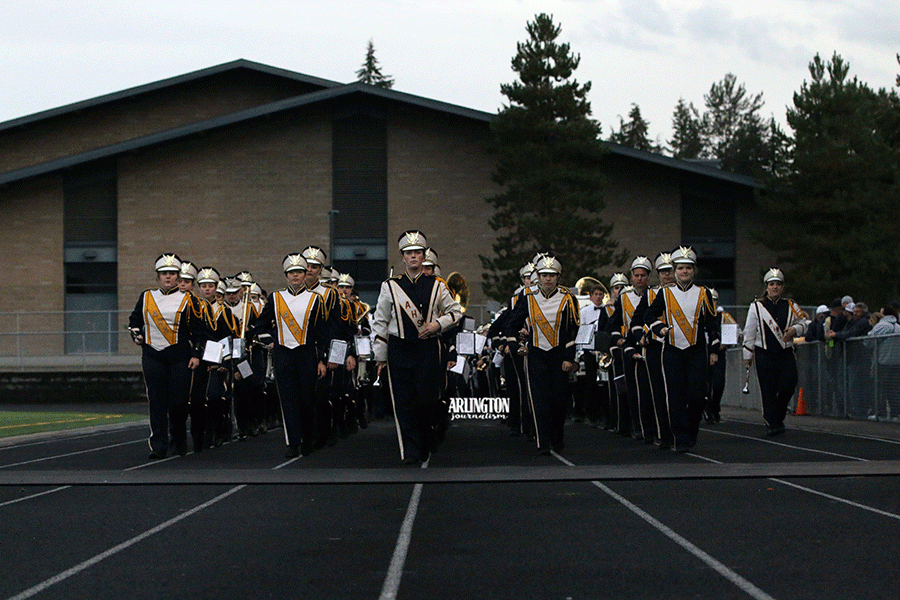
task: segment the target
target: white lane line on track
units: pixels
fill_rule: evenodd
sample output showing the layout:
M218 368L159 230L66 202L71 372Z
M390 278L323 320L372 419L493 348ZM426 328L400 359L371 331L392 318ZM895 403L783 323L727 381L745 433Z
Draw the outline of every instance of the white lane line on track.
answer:
M738 434L711 429L703 429L704 433L709 432L726 436L748 439L777 446L794 449L801 450L808 452L827 455L836 457L865 462L870 460L854 456L837 453L800 446L785 443L743 434Z
M847 437L857 439L862 439L882 442L895 445L900 445L900 440L877 436L842 432L822 428L803 426L799 426L792 424L789 430L793 430L813 433L817 433L831 435L839 437ZM724 422L758 426L761 424L757 421L753 421L740 419L729 418ZM703 431L715 431L711 428L704 428Z
M38 458L20 462L0 465L0 469L13 467L40 462L79 455L95 452L142 442L146 442L146 439L142 439L88 449L62 454Z
M3 507L39 497L50 494L65 490L70 488L73 486L67 485L26 496L13 500L8 501L0 503L0 507Z
M423 483L415 484L413 491L401 529L379 600L392 600L396 599L412 535L413 524L415 520L423 487ZM428 460L420 468L427 468Z
M0 452L10 450L65 441L79 440L85 438L120 433L129 429L136 429L140 427L146 428L146 424L140 424L118 429L106 429L99 431L69 435L56 435L39 439L16 442L9 442L10 438L6 438L0 439ZM63 434L66 432L53 432L54 433ZM33 434L35 436L42 434ZM31 436L24 436L30 438Z
M640 508L599 481L590 481L593 485L618 502L684 549L698 558L705 564L721 575L727 580L756 600L774 600L774 598L747 580L670 528ZM559 460L570 467L575 465L555 452L551 453Z
M900 520L900 515L862 504L797 484L782 479L774 478L768 478L769 481L775 482L781 484L809 493L823 497L833 501L894 519ZM687 455L716 464L726 464L711 458L691 453Z
M225 499L248 486L244 484L235 487L195 507L113 547L20 593L7 600L25 600L55 585L126 549L211 506ZM287 461L273 468L274 471L299 460L295 458Z

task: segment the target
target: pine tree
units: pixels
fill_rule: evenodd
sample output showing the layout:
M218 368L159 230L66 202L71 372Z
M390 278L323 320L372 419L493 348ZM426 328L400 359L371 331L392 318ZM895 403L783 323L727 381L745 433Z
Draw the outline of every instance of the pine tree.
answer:
M362 66L356 73L358 82L369 84L375 86L389 89L393 87L395 80L383 74L375 56L373 41L369 40L367 47L366 57Z
M874 91L855 78L849 79L849 65L835 53L827 65L817 54L809 68L811 80L803 83L787 113L788 123L794 132L792 172L785 178L786 188L760 197L761 206L768 212L768 227L759 233L760 239L779 252L779 258L787 263L786 274L795 295L810 303L822 302L847 293L859 296L874 306L900 297L900 281L896 276L896 238L900 223L897 207L900 203L900 135L900 103L896 91Z
M702 122L698 111L692 103L685 104L684 98L680 98L673 115L673 137L669 142L673 157L684 159L697 159L701 157L704 151L705 145Z
M627 123L620 117L620 126L618 132L613 131L609 137L609 141L615 143L637 149L652 152L661 152L660 146L651 141L648 134L649 124L641 115L639 106L633 103L629 115L629 120Z
M603 266L624 262L624 257L613 257L617 244L611 237L612 226L605 224L599 215L605 206L602 193L603 179L599 169L604 152L598 123L590 118L591 110L587 97L591 83L579 84L572 76L581 58L571 53L569 44L556 42L561 31L550 15L540 14L527 24L528 40L517 44L517 53L511 61L519 80L500 86L509 103L500 110L492 125L497 163L492 179L502 187L502 192L486 200L497 210L488 223L497 233L492 257L480 256L485 272L482 285L486 295L498 300L505 300L516 286L518 269L538 251L553 251L564 267L563 280L572 284L581 276L597 273Z
M704 95L706 108L702 120L705 144L704 156L718 159L723 170L746 175L759 175L762 161L761 156L764 152L766 128L759 113L764 104L761 93L752 96L748 95L743 84L738 84L735 76L729 72L723 80L712 85L708 94Z

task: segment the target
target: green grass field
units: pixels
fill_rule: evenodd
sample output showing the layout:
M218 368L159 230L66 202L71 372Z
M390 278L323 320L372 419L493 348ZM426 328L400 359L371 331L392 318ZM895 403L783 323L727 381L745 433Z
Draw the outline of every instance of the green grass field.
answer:
M142 420L145 416L137 414L110 414L88 413L48 412L4 411L0 410L0 438L36 433L127 422Z

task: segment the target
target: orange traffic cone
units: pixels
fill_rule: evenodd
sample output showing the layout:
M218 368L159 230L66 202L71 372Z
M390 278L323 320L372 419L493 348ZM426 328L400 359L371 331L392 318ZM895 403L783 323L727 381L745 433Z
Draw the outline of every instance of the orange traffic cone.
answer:
M798 397L795 412L795 416L802 416L808 414L806 408L804 397L804 390L801 386L798 393Z

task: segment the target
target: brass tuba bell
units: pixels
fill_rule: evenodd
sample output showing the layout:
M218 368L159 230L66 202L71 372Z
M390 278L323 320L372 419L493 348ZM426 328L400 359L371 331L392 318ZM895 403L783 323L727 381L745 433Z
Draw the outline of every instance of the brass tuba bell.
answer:
M457 272L452 272L447 279L447 285L452 297L459 303L462 309L464 313L470 301L470 292L467 282L463 276Z
M604 294L603 303L607 304L611 296L606 286L601 282L595 278L590 276L586 276L579 279L575 284L575 288L577 295L589 295L590 289L596 285L598 285L603 288Z

